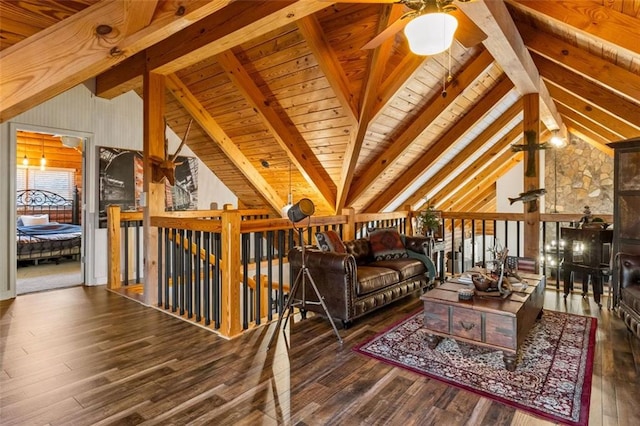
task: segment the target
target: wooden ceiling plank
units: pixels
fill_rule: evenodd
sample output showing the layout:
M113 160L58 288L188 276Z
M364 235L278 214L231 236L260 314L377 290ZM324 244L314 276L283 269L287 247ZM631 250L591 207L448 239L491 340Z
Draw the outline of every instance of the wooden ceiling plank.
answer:
M536 15L543 15L563 26L570 26L571 30L577 31L591 37L595 37L615 50L624 49L635 55L640 54L640 47L637 30L640 26L640 19L618 12L611 8L603 6L601 2L591 1L574 1L506 0L509 2Z
M573 72L535 53L531 54L543 78L561 87L586 101L591 102L635 127L640 128L640 106L621 97L595 84Z
M212 139L223 152L226 156L249 181L258 193L278 212L280 211L285 202L245 156L232 140L189 90L187 86L174 74L170 74L165 78L166 86L176 99L187 111L200 126Z
M388 57L393 45L393 38L386 41L376 48L371 50L368 59L367 69L362 91L361 100L357 130L350 139L345 150L340 181L337 189L336 206L336 211L340 212L345 207L358 160L367 129L371 121L378 91L383 76L384 68L381 64L381 59ZM397 13L398 6L384 6L379 20L377 33L383 30Z
M311 187L316 191L320 197L329 207L329 211L334 211L336 203L335 192L335 187L330 177L324 168L315 166L320 164L315 154L290 120L285 121L276 110L269 99L264 95L232 51L226 51L216 55L216 59L225 71L230 79L260 117L278 143Z
M385 108L397 92L407 84L421 68L421 66L427 59L423 56L410 54L405 56L381 85L371 120L371 122L375 122L383 112Z
M419 201L423 200L430 190L436 186L441 181L448 178L454 172L470 157L477 151L483 147L495 134L499 132L513 120L518 114L522 112L522 103L519 99L497 119L493 122L483 131L448 163L439 170L437 174L424 183L404 204L410 204L414 210L419 208ZM511 137L507 134L493 145L499 147L502 141L512 141L516 136ZM516 124L516 132L523 131Z
M551 35L522 24L519 28L529 50L538 54L581 75L589 78L598 84L603 85L632 101L640 99L640 75L629 71Z
M636 137L640 135L640 129L630 125L592 103L585 101L577 96L561 87L549 82L548 85L550 93L558 106L563 105L590 120L597 123L610 131L619 135L626 139Z
M548 129L563 129L562 119L541 80L537 70L515 24L503 2L499 1L478 0L472 2L460 3L456 5L478 26L486 33L490 35L483 43L514 84L521 95L532 93L539 93L541 101L541 119Z
M319 22L314 16L307 16L297 21L298 28L302 33L310 49L314 54L319 65L334 91L344 110L354 124L357 123L358 108L353 95L350 91L348 82L344 71L340 63L336 54L326 38Z
M425 104L422 110L401 132L390 147L379 155L365 168L365 172L353 183L349 193L348 204L351 205L371 187L379 177L407 151L416 138L420 136L428 126L460 96L493 62L493 57L484 49L461 73L454 78L447 89L447 96L443 97L438 93L432 101ZM396 196L401 192L394 192L392 196Z
M471 164L463 170L456 174L456 177L430 198L431 205L441 205L448 199L454 196L463 185L468 181L488 167L493 168L499 163L499 159L504 157L504 150L516 140L522 137L522 123L519 123L489 149L487 150Z
M0 57L0 123L41 103L114 66L141 50L223 7L229 0L206 1L202 0L190 3L179 17L173 10L155 14L151 24L133 34L127 33L126 9L128 1L121 1L99 2L69 17L2 51ZM100 23L112 26L112 32L104 37L96 35L95 29Z
M494 184L499 178L503 176L514 167L523 160L524 156L523 152L515 152L508 150L495 160L498 167L487 167L470 181L462 187L450 198L442 204L434 206L439 210L448 211L453 211L453 206L468 198L473 197L473 194L484 191L488 187Z
M490 210L495 212L496 186L495 181L493 185L488 185L484 191L478 192L476 196L473 196L466 199L462 199L459 203L451 207L451 211L462 212L476 212L483 211L487 204L493 203Z

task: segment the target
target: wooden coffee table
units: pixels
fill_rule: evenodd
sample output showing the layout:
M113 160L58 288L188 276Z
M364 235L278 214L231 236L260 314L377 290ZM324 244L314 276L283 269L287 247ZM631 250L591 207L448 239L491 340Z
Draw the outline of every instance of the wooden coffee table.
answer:
M501 350L507 370L514 371L516 367L517 351L536 321L542 314L545 284L545 277L540 275L520 274L528 287L521 291L515 291L506 297L494 296L475 296L469 301L458 300L458 290L462 288L473 288L473 284L465 284L454 281L448 281L420 296L424 303L424 327L428 333L429 347L433 350L444 336L473 344Z

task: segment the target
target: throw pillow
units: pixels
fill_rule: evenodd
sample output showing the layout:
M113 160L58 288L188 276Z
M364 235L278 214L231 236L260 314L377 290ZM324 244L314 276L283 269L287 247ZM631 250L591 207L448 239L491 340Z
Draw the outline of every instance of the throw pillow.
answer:
M316 233L315 236L318 247L323 251L333 252L340 253L346 253L346 249L345 246L337 232L333 230L326 230L328 231L320 232Z
M45 225L49 223L49 215L47 214L42 214L40 215L23 215L20 217L24 226L43 225Z
M381 228L369 232L369 239L373 256L374 256L375 260L387 260L392 259L407 258L409 257L400 235L395 228Z

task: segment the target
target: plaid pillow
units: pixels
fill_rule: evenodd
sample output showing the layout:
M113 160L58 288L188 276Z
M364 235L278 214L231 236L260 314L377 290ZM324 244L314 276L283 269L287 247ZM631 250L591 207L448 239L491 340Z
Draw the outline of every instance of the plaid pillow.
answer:
M374 256L375 260L384 260L404 258L409 258L408 254L405 248L400 235L395 228L381 228L369 232L369 239L373 256Z
M333 252L340 253L346 253L346 248L339 235L333 230L326 230L328 231L320 232L316 233L315 236L318 247L323 251Z

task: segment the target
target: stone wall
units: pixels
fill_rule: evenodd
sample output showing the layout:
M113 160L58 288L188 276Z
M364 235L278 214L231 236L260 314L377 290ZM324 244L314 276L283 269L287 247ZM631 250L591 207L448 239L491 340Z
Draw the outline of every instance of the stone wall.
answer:
M573 135L570 135L570 141L566 146L555 151L549 149L545 153L546 158L545 171L545 187L547 191L545 198L545 212L553 212L555 197L554 160L556 155L558 184L557 189L557 212L562 213L582 213L587 204L593 214L613 214L613 158Z

